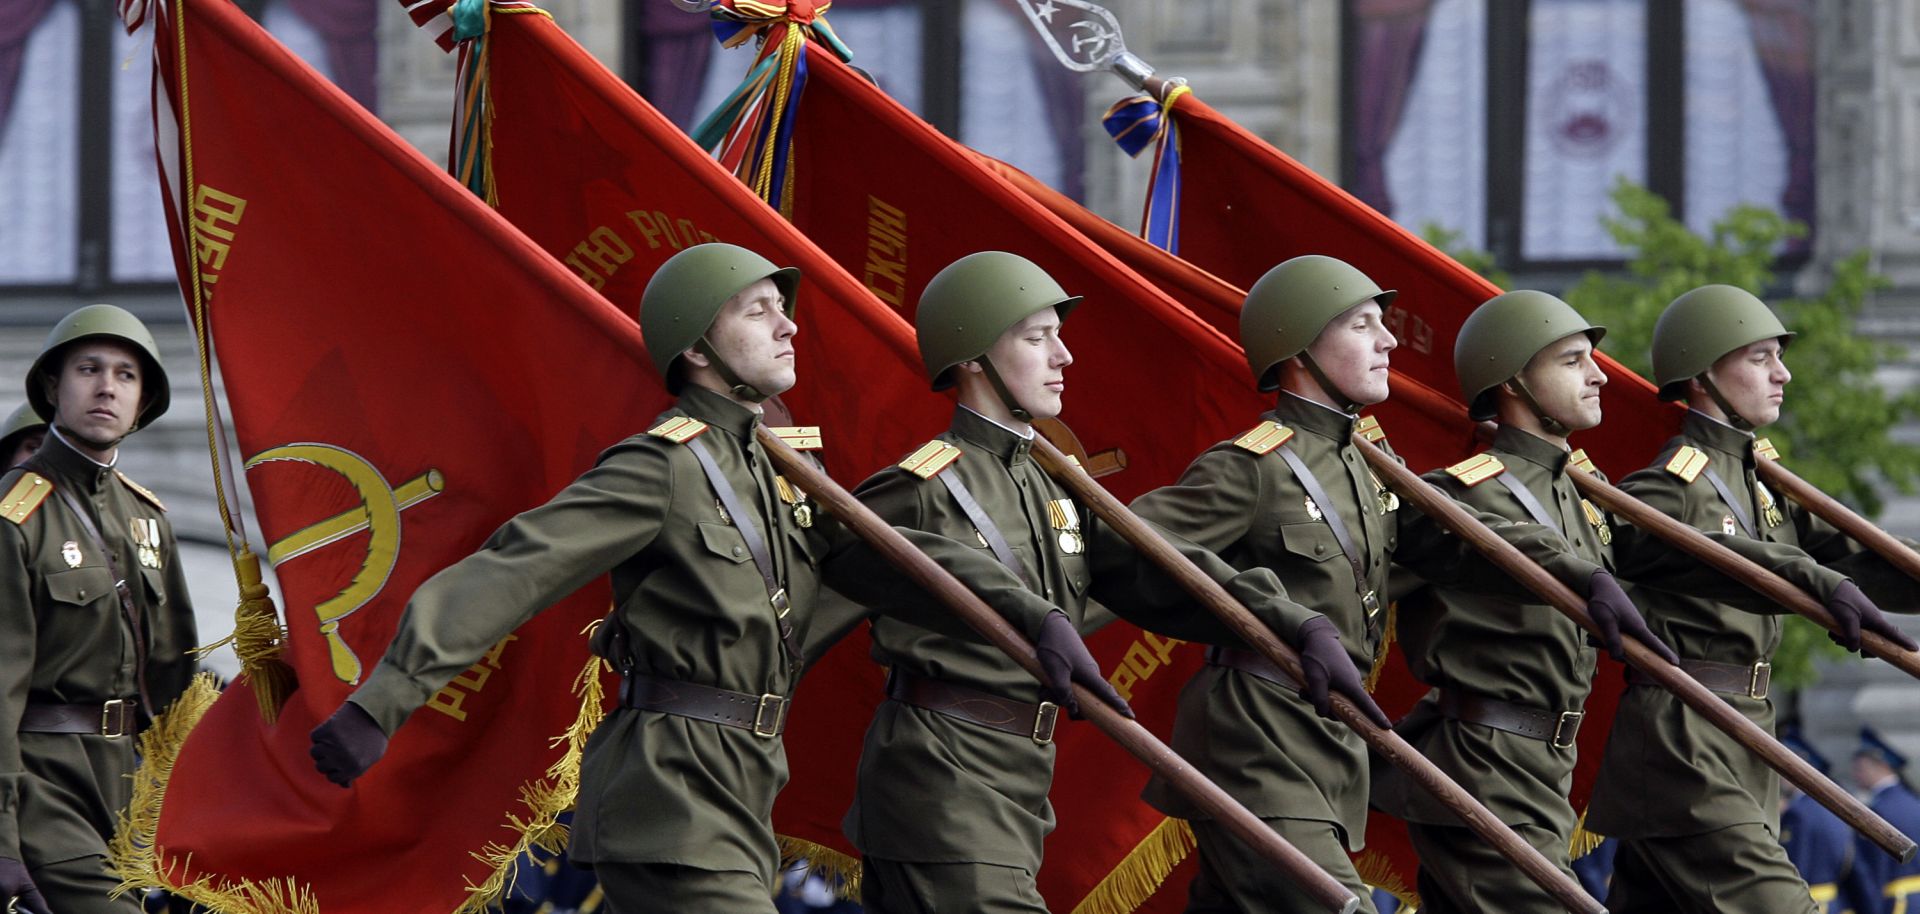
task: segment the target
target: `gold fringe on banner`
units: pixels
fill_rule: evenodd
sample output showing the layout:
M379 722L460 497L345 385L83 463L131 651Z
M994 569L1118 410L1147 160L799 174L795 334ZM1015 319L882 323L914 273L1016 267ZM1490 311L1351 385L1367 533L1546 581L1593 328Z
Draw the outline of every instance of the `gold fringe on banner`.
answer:
M1577 860L1591 853L1606 840L1605 836L1588 830L1586 826L1587 812L1583 810L1569 841L1569 860Z
M1395 601L1389 604L1379 645L1376 650L1373 662L1364 682L1365 689L1370 693L1374 691L1384 671L1391 648L1397 637L1397 619L1399 602Z
M810 841L783 835L777 836L782 870L803 859L809 864L809 869L834 886L837 897L857 901L861 896L861 868L859 859L841 852Z
M1168 817L1156 826L1133 850L1074 907L1073 914L1128 914L1143 904L1158 890L1175 867L1193 851L1197 842L1189 824L1183 819Z
M1354 861L1356 871L1362 881L1391 894L1410 910L1419 908L1420 898L1416 890L1408 887L1401 874L1396 871L1385 856L1376 851L1369 850L1361 853Z

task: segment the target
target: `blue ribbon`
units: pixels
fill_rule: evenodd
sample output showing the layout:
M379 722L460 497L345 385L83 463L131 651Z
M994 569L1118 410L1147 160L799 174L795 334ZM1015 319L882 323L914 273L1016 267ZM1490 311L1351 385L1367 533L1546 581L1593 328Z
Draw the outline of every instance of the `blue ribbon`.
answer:
M456 41L464 41L480 37L485 34L487 27L486 5L489 0L457 0L452 9L452 16L454 23L454 36Z
M1177 255L1179 251L1179 207L1181 176L1178 124L1161 103L1146 94L1124 99L1112 106L1102 120L1102 124L1122 150L1136 158L1151 145L1155 150L1155 160L1143 222L1142 236L1152 244Z

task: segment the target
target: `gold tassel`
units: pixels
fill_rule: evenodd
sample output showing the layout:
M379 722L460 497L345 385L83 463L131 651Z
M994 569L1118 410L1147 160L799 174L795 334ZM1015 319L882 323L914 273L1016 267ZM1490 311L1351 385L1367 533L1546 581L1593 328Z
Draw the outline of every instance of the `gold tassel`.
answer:
M1364 683L1365 689L1370 693L1374 691L1385 669L1387 660L1397 635L1398 601L1389 604L1379 644L1376 649L1372 664Z
M1355 869L1361 880L1367 884L1388 892L1409 909L1417 909L1420 904L1420 897L1414 889L1408 887L1403 877L1391 864L1386 856L1376 851L1369 850L1362 853L1354 859Z
M584 744L606 715L602 672L611 668L596 655L574 680L573 692L581 697L580 706L575 722L551 743L566 746L565 752L540 779L521 786L522 801L530 811L525 817L509 814L507 826L520 835L511 846L492 841L471 856L492 868L489 876L478 884L468 883L466 899L452 914L481 914L494 906L510 887L517 860L536 849L556 854L567 845L568 828L557 821L562 814L574 807L579 787Z
M807 861L810 870L834 886L837 897L856 901L860 898L862 877L860 862L857 858L807 840L786 836L777 836L782 870L803 859Z
M162 849L155 844L157 827L174 764L187 737L219 696L219 687L212 673L197 674L185 692L140 736L139 751L142 761L134 773L130 805L119 814L118 828L107 846L111 866L122 881L113 894L117 896L155 885L190 901L227 914L319 914L319 904L310 891L285 878L231 883L208 876L182 882L182 873L191 869L191 860L161 865Z
M1606 840L1604 836L1586 829L1587 812L1583 810L1569 842L1569 860L1577 860L1591 853Z
M1075 906L1072 914L1127 914L1146 902L1158 890L1175 867L1190 854L1196 845L1196 839L1189 824L1183 819L1168 817L1140 841L1132 851Z
M258 558L249 550L243 548L233 559L240 599L235 611L235 625L232 635L191 651L200 657L230 643L241 663L241 674L255 695L263 721L272 724L298 684L296 672L281 658L288 634L278 619L269 591L263 582Z

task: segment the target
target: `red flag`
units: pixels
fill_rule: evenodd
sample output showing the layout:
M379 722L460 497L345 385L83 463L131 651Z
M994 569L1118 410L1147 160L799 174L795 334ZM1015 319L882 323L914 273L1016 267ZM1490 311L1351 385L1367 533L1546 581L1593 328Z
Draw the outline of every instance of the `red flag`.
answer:
M349 694L357 677L380 657L409 594L431 573L474 550L503 520L546 499L592 464L598 451L639 429L669 401L646 360L635 324L270 37L232 3L177 0L157 7L155 107L163 186L190 306L203 304L259 523L277 567L299 687L274 724L266 724L245 687L221 696L181 746L149 746L147 776L179 748L170 779L143 782L119 865L138 884L160 883L224 910L290 910L304 896L319 910L444 913L468 901L466 886L494 875L486 844L510 851L523 836L515 821L553 810L523 803L523 789L554 787L543 775L567 747L553 744L582 714L567 675L586 664L584 626L604 613L610 596L602 579L521 628L436 696L395 737L386 758L348 791L324 781L308 759L308 732Z

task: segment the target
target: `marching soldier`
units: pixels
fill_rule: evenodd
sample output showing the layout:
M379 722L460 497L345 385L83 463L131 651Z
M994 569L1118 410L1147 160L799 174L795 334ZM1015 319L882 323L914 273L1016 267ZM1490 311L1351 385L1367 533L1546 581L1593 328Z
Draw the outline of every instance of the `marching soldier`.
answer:
M1788 857L1808 885L1818 914L1838 914L1853 909L1839 897L1840 887L1853 872L1856 857L1855 836L1845 822L1819 802L1784 780L1782 789L1780 842ZM1797 725L1786 725L1779 735L1780 742L1824 775L1830 773L1829 761L1803 739Z
M1790 374L1780 358L1791 336L1761 300L1732 286L1710 285L1685 293L1668 306L1655 327L1652 349L1655 380L1662 398L1688 403L1681 433L1650 466L1627 477L1620 488L1664 513L1703 531L1745 541L1748 557L1815 593L1848 633L1833 639L1858 651L1860 631L1875 631L1911 649L1914 643L1891 624L1848 575L1855 575L1874 592L1911 594L1911 580L1813 514L1769 491L1755 476L1756 460L1773 458L1772 446L1753 432L1777 420ZM1608 905L1615 912L1727 911L1808 912L1814 910L1808 887L1779 845L1778 775L1754 754L1687 708L1674 695L1629 671L1629 688L1622 697L1588 813L1589 829L1622 839ZM1681 655L1681 668L1771 733L1774 709L1769 698L1770 659L1780 640L1779 607L1725 601L1713 595L1649 588L1641 590L1651 628ZM1679 551L1645 532L1627 527L1616 534L1615 557L1623 578L1657 581L1659 566L1688 561Z
M1520 599L1529 594L1466 544L1414 510L1402 510L1398 498L1375 478L1349 439L1356 431L1385 446L1377 421L1355 413L1388 397L1389 354L1397 342L1380 319L1392 296L1350 264L1311 254L1281 263L1253 285L1242 313L1241 339L1259 389L1279 392L1277 408L1245 434L1202 453L1176 484L1141 496L1135 510L1243 568L1271 567L1293 597L1326 613L1290 633L1311 679L1330 678L1352 693L1362 690L1359 668L1370 665L1380 646L1389 565L1398 562L1433 582ZM1247 651L1216 648L1182 692L1172 745L1188 760L1371 905L1346 852L1362 848L1369 789L1368 756L1358 735L1334 719L1325 700L1311 700L1279 669ZM1190 892L1188 911L1304 910L1309 903L1214 824L1155 780L1144 795L1158 810L1194 820L1201 865ZM1612 577L1553 530L1472 511L1495 531L1590 600L1589 608L1616 646L1621 632L1638 633L1638 616Z
M823 576L891 612L917 613L924 625L939 627L949 615L866 551L842 548L841 572L822 571L828 520L779 475L754 435L763 401L795 383L792 316L800 275L737 246L710 242L678 253L648 282L639 318L649 354L679 400L648 430L608 449L594 468L546 503L507 522L480 551L432 577L414 593L386 655L344 706L313 732L313 755L320 772L345 787L377 760L406 716L507 632L598 575L611 573L616 608L596 635L595 650L623 671L619 708L598 727L586 749L570 857L592 866L615 912L772 912L779 857L770 819L774 797L788 776L781 736ZM1105 686L1078 636L1041 622L1052 609L990 560L945 552L945 562L1085 684ZM1064 668L1049 686L1065 692L1069 675ZM930 537L904 530L923 547Z
M1239 644L1211 614L1193 611L1189 598L1116 532L1096 519L1031 458L1035 422L1059 415L1071 355L1061 338L1062 321L1080 303L1038 266L1017 255L992 250L963 257L940 272L924 291L916 313L919 347L934 390L958 389L958 401L949 430L861 485L861 498L891 523L939 534L945 547L992 556L1058 610L1046 619L1052 628L1090 632L1113 617L1093 612L1090 600L1172 637ZM1035 880L1042 860L1042 841L1055 824L1048 798L1055 756L1052 741L1059 706L1078 714L1070 696L1047 696L1007 656L988 646L956 640L903 621L881 617L873 623L873 658L890 669L887 696L866 733L855 800L843 828L863 854L863 904L877 914L911 914L950 910L1045 913ZM1318 614L1286 600L1277 579L1265 568L1239 573L1211 554L1175 537L1173 543L1278 630L1293 631ZM1372 707L1355 679L1349 696Z
M122 440L166 412L170 391L151 333L136 317L112 305L90 305L57 323L27 377L27 396L36 414L51 423L44 445L22 465L0 476L0 899L39 913L138 912L132 896L108 900L120 880L106 869L106 844L127 801L135 762L134 732L185 689L194 669L195 623L174 536L159 500L115 469Z
M1908 758L1884 740L1872 727L1861 727L1860 744L1853 758L1854 781L1868 793L1870 808L1909 837L1920 836L1920 799L1904 778ZM1845 882L1847 907L1855 914L1898 914L1912 910L1920 898L1920 859L1899 863L1861 836L1855 836L1855 866Z
M39 449L46 436L47 423L35 412L31 403L23 403L16 407L0 427L0 472L18 466Z

